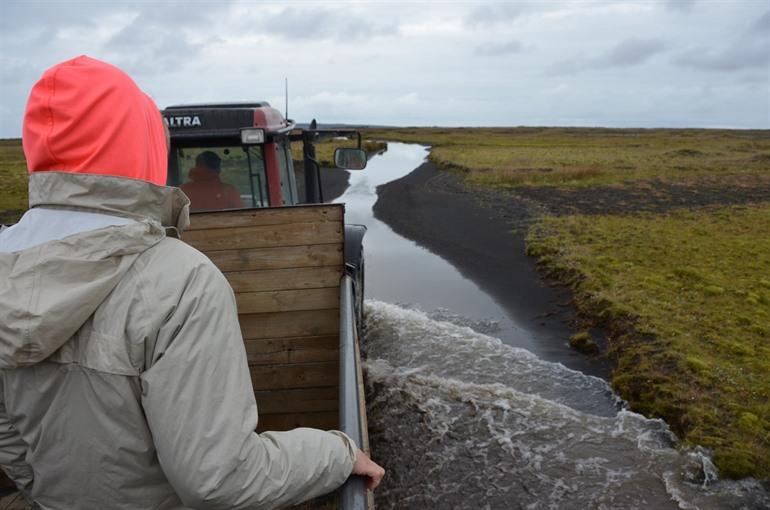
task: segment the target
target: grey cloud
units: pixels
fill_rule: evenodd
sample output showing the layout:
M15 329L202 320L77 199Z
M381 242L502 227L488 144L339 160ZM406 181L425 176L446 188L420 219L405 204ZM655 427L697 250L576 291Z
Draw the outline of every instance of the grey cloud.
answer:
M768 10L754 23L752 27L752 31L757 33L763 36L770 36L770 10Z
M141 12L146 18L176 23L184 23L195 20L204 21L214 14L214 11L224 11L231 8L230 3L225 3L196 1L192 6L189 2L178 0L169 0L151 3L127 1L83 1L64 2L60 1L37 2L31 1L11 1L3 0L0 21L0 28L5 31L28 27L97 27L102 16L120 13L132 13Z
M474 50L474 54L480 56L497 56L518 53L523 50L523 45L518 41L513 40L506 42L494 43L485 43L477 46Z
M762 72L761 70L757 71L756 70L744 73L737 77L737 83L744 84L756 86L764 86L766 90L770 80L767 74Z
M44 3L4 1L2 5L0 20L0 28L5 36L20 31L35 29L50 31L51 27L62 26L71 27L96 26L96 18L106 13L115 12L115 6L105 2L97 2L91 3L86 6L61 2Z
M141 11L134 21L111 37L104 49L112 55L112 61L130 73L154 73L179 69L189 62L196 60L206 45L219 40L216 35L205 36L213 25L212 20L218 16L225 15L230 6L213 3L196 3L193 9L189 5L176 2L166 2L155 5L139 4ZM197 34L204 34L195 42L190 42L185 30L195 30ZM167 29L171 25L184 28L171 30Z
M162 2L155 2L146 4L134 2L128 4L141 8L141 13L145 21L151 23L163 23L163 29L171 26L184 28L199 27L205 30L215 25L217 19L226 18L233 7L233 3L212 1L206 2L198 1L194 2L166 0Z
M62 32L66 29L95 29L99 27L100 21L105 15L112 14L120 8L105 2L86 6L76 3L71 5L64 2L49 3L19 2L6 2L0 2L0 30L3 53L20 56L45 58L46 55L57 49Z
M113 57L109 60L131 74L154 73L164 71L171 71L182 67L185 63L195 59L203 47L200 43L193 44L180 34L161 31L151 25L143 24L141 18L122 30L111 39L105 48Z
M4 86L16 85L32 81L39 76L40 70L33 68L24 60L7 56L0 56L0 68L3 72L0 75L0 83Z
M584 56L577 56L568 60L562 60L550 66L546 71L546 75L552 76L575 75L582 71L594 69L604 69L630 67L642 64L654 56L665 51L667 47L663 42L656 39L629 39L619 43L605 53L595 58L591 58Z
M259 2L252 0L175 2L74 0L0 0L0 136L20 136L23 107L31 86L45 67L83 52L122 66L161 103L216 97L253 97L254 80L262 75L278 84L266 87L264 95L280 97L281 77L289 75L302 96L313 97L320 89L339 93L338 102L317 100L306 105L302 114L354 119L373 124L486 125L511 123L536 124L571 123L629 125L639 121L650 125L738 126L767 128L770 27L767 0L735 2L667 2L663 0L622 0L643 8L622 8L609 1L445 2L431 6L408 4L393 8L381 2ZM328 72L329 66L353 64L361 66L356 78ZM280 50L266 54L254 38L270 38L265 46L287 48L291 56ZM493 65L513 59L529 72L514 75L514 66ZM370 98L404 96L402 103L382 100L372 106ZM708 100L697 98L702 85L713 91ZM417 93L418 105L410 105L406 91ZM457 68L466 69L472 79L457 78ZM528 101L510 102L511 95L527 95ZM704 114L697 110L703 102L714 109ZM391 37L403 26L409 37ZM418 21L421 29L412 30L411 22ZM222 75L204 74L214 68ZM653 71L666 71L665 80Z
M133 74L178 69L184 62L197 56L202 48L202 44L189 42L185 35L185 29L193 29L205 34L219 14L225 14L233 5L213 2L196 2L193 9L187 2L171 1L153 3L117 2L50 2L46 3L26 2L3 2L0 24L2 28L4 49L11 54L24 55L27 61L43 60L45 55L61 47L64 31L75 28L88 30L102 27L107 17L124 17L132 22L110 38L105 44L89 44L88 53L105 54L111 62Z
M704 46L697 46L679 55L675 62L685 67L706 71L724 72L737 71L749 69L764 69L766 73L770 65L770 9L753 22L750 27L728 44L720 48L711 48Z
M691 11L697 0L666 0L665 5L667 9L675 11L686 12Z
M488 4L479 6L471 10L465 18L464 23L469 26L474 27L482 25L489 25L504 22L509 22L525 14L529 9L529 5L522 3L498 3L494 4Z
M657 54L665 51L666 45L660 41L655 39L629 39L618 44L603 56L598 58L594 63L594 67L604 68L617 67L626 67L640 64Z
M303 9L288 7L279 12L266 15L260 12L258 16L249 16L249 23L254 23L261 32L275 35L290 39L321 39L358 40L370 37L390 34L396 32L396 26L392 24L375 24L361 17L351 14L349 10L321 8Z
M677 57L676 62L682 66L705 71L733 71L756 68L770 68L770 45L762 40L736 42L721 50L713 50L698 46Z
M556 62L547 67L545 71L545 76L572 76L577 74L582 70L589 66L583 58L578 57L568 60L564 60Z

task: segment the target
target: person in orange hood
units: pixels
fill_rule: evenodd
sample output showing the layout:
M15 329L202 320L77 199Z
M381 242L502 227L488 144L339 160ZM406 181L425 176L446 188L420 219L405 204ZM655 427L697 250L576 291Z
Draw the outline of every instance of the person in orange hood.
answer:
M155 103L120 69L83 55L49 68L31 90L23 126L23 145L29 168L29 209L14 227L0 229L0 466L33 505L40 508L87 509L273 508L291 505L337 488L352 473L367 475L372 489L384 474L343 432L306 429L256 434L257 412L232 290L219 270L201 253L173 237L188 225L189 200L178 188L166 187L167 146L163 122Z
M142 180L161 186L166 184L167 150L163 125L158 109L153 100L140 90L129 76L112 65L82 56L62 63L49 69L35 85L30 93L23 128L23 144L29 172L55 171L118 176Z

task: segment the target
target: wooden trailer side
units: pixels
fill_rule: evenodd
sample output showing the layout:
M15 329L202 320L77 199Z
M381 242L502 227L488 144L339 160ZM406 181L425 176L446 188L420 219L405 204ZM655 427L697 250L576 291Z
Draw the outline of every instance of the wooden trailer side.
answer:
M253 386L259 409L259 430L286 430L301 426L334 429L338 427L339 341L339 284L344 268L344 206L336 204L299 206L258 210L197 213L191 215L191 227L183 233L182 239L208 256L222 271L234 289Z

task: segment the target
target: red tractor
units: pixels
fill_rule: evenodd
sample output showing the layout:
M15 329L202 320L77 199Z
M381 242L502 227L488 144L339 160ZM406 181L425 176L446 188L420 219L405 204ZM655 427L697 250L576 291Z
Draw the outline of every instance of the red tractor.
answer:
M191 199L191 225L181 238L207 255L218 266L233 287L255 395L260 411L259 430L281 430L304 426L341 430L351 436L359 447L368 451L368 436L358 340L363 318L364 266L362 242L366 227L344 224L344 205L324 203L320 167L315 157L314 142L330 137L358 137L358 148L338 148L334 154L334 164L341 169L360 170L366 166L367 155L361 148L361 135L351 130L317 130L314 122L304 130L264 102L249 103L170 106L162 112L170 131L169 185L180 187ZM340 490L324 498L306 503L301 508L338 508L344 510L360 510L373 507L362 479L353 476ZM298 189L291 150L291 141L303 141L304 193Z
M279 111L266 102L171 105L161 112L169 128L171 142L167 184L180 187L191 198L191 212L234 209L278 207L324 202L320 176L321 168L315 157L314 143L326 139L342 137L357 137L358 148L337 148L333 156L336 167L351 170L363 170L367 162L367 154L361 147L361 134L355 130L317 129L315 120L305 129L300 129L292 119L285 119ZM360 329L363 320L364 274L363 237L366 230L365 226L348 224L345 228L345 265L354 282L357 324ZM291 141L303 141L304 190L299 189L296 181L291 148Z

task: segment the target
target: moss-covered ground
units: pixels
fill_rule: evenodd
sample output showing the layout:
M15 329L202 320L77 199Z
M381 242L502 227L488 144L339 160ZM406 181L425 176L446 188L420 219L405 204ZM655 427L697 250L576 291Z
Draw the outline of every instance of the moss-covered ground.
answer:
M564 186L573 187L618 184L655 179L671 181L704 176L717 176L721 179L739 179L748 174L766 172L770 164L770 133L764 130L639 129L568 128L396 128L365 131L366 137L431 145L430 159L441 168L462 170L470 183L503 188L522 186Z
M679 210L665 214L633 216L581 215L545 218L529 231L528 252L537 257L549 275L573 286L581 311L608 327L613 339L609 353L616 365L612 383L635 410L649 416L664 418L685 443L702 445L713 449L717 466L728 476L770 475L770 203L751 207L728 207L698 211Z
M0 144L0 179L2 183L0 195L0 224L15 223L28 206L26 163L19 139L1 139Z

